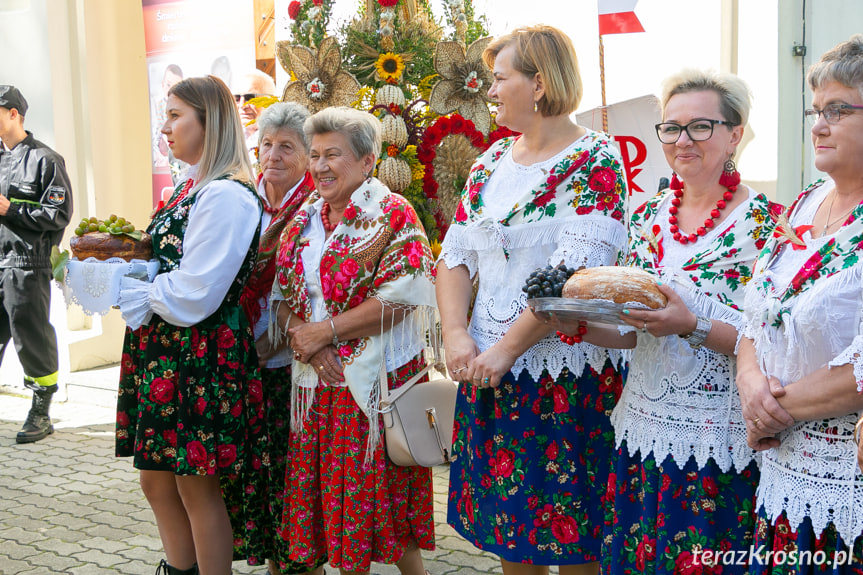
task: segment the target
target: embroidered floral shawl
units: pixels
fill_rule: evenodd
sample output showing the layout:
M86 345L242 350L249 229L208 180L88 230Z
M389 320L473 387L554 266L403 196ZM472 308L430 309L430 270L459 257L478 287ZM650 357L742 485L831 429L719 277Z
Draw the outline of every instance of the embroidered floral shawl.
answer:
M752 263L771 235L775 224L770 214L779 214L784 206L769 201L762 193L747 201L750 205L741 218L734 220L727 219L719 224L721 232L699 252L684 264L681 271L703 295L738 312L743 301L743 288L752 276ZM667 188L653 197L637 209L630 220L630 252L627 264L658 275L662 273L664 253L661 228L657 220L660 205L672 192ZM669 237L667 241L676 241Z
M569 216L593 214L608 216L620 222L624 219L625 186L619 176L622 172L618 160L607 152L611 145L604 133L588 132L588 137L593 139L588 148L563 158L551 169L545 182L533 190L528 190L499 223L506 226L510 226ZM498 139L475 163L468 178L461 202L455 213L453 227L465 226L483 219L484 201L481 192L499 162L515 143L518 137Z
M262 311L260 304L261 299L270 293L275 275L275 258L279 240L285 226L293 217L297 210L306 200L314 189L314 184L310 175L307 171L305 176L289 199L280 208L271 221L265 232L261 236L257 260L254 268L241 296L241 304L250 322L253 326L259 321Z
M375 296L384 303L414 307L413 315L427 328L435 307L433 259L427 238L415 211L406 199L389 191L379 180L373 178L366 181L354 192L341 220L329 239L322 257L319 270L307 270L319 274L327 312L334 317ZM301 252L309 242L302 234L310 220L310 206L320 198L318 192L314 192L283 231L276 260L276 282L292 312L307 322L311 317L311 302L307 288ZM338 351L343 364L346 382L355 400L369 419L372 439L376 438L377 417L370 417L378 407L380 366L384 358L385 338L383 334L341 342Z
M819 250L815 252L795 274L788 286L777 294L769 275L763 275L761 279L763 291L771 301L767 317L763 318L762 326L767 325L778 328L782 325L784 316L788 314L791 306L789 302L798 295L808 290L817 279L829 277L841 271L857 264L863 249L863 202L851 212L842 226ZM755 274L760 275L767 269L779 246L784 242L784 238L774 238L761 252L755 265ZM787 211L787 221L792 221L794 212L799 202L813 190L824 184L824 180L818 180L803 191Z

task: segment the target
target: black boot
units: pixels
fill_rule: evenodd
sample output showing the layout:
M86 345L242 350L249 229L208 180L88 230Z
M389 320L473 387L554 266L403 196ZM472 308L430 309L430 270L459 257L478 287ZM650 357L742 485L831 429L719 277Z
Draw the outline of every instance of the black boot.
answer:
M58 389L58 385L42 386L25 380L25 386L33 390L32 405L21 431L17 432L16 443L28 443L38 441L53 433L54 429L49 416L49 410L52 396Z
M157 567L155 575L199 575L197 564L196 564L191 568L186 570L182 570L169 565L166 560L162 559Z

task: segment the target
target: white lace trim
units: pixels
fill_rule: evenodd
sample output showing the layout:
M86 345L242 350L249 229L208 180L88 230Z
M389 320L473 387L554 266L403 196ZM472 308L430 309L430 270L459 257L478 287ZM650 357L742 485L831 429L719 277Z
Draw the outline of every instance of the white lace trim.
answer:
M581 215L510 227L486 218L468 227L452 226L447 234L441 258L449 268L464 263L471 269L475 265L481 279L472 315L470 334L483 352L499 341L527 307L527 297L521 290L523 283L536 268L563 262L570 267L615 265L620 250L626 241L626 228L618 222L605 216ZM546 368L552 377L558 377L565 367L580 375L585 364L599 371L609 358L618 367L627 359L629 353L601 348L585 343L571 346L561 343L556 337L550 336L533 346L517 359L510 372L516 376L525 370L537 381Z
M105 261L89 258L83 261L71 260L67 263L63 291L67 306L73 303L79 305L87 315L106 315L110 309L119 305L121 280L125 275L134 272L140 274L148 282L152 282L159 270L159 263L156 259L151 261L137 260L127 261L121 258L110 258Z
M618 449L626 441L630 456L640 451L642 461L651 454L659 464L670 455L682 470L691 457L701 469L711 457L723 473L732 468L741 471L759 457L747 444L739 396L735 385L736 363L733 358L706 348L694 350L681 338L674 336L656 338L648 334L638 334L638 343L629 366L629 374L622 396L611 417ZM742 320L741 313L703 294L685 277L679 278L670 270L663 274L663 281L672 287L694 313L738 327Z
M851 345L846 348L842 353L829 363L829 367L837 367L848 364L852 364L858 393L863 393L863 336L859 335L854 338Z
M832 522L843 539L849 545L863 533L863 477L857 465L856 456L857 449L851 437L858 414L821 421L800 423L780 435L782 445L765 453L762 462L761 477L756 495L758 504L773 521L785 511L792 528L797 528L807 516L811 519L816 537ZM801 454L805 454L805 469L801 468Z

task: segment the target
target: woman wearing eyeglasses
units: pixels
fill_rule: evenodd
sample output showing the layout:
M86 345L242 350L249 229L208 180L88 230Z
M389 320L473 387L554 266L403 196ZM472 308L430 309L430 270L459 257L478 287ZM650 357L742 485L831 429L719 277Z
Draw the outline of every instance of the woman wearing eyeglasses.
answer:
M734 349L742 316L743 287L750 274L750 265L773 229L770 213L782 209L741 183L732 159L742 138L750 107L749 88L737 76L686 70L666 80L661 100L664 121L655 127L673 175L671 185L639 208L631 219L628 264L655 274L669 305L661 310L626 309L620 317L636 330L637 340L623 393L612 414L616 445L606 496L606 520L601 562L603 573L745 573L745 565L728 565L710 572L711 559L701 556L704 551L747 550L753 535L752 509L758 474L755 452L746 444L746 432L734 383ZM589 330L584 338L590 342L596 330ZM608 340L593 343L615 346Z
M825 570L835 574L860 573L863 565L863 475L858 467L854 428L863 408L863 258L863 37L858 34L827 52L807 73L812 95L812 108L805 113L812 122L815 167L829 176L807 187L791 207L781 233L765 248L755 265L753 279L746 291L746 322L741 332L737 379L750 446L763 452L761 479L758 488L756 544L775 552L765 566L753 566L752 573L808 573ZM804 560L798 567L789 556L775 553L794 549ZM818 554L824 555L832 563L818 566Z

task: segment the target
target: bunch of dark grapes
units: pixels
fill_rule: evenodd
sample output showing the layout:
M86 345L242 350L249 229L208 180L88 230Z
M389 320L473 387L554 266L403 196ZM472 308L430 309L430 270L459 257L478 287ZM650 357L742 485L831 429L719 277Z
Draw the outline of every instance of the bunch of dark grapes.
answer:
M94 217L82 219L75 230L76 235L81 236L90 232L98 232L109 233L116 235L134 232L136 227L130 222L128 222L123 218L112 214L108 220L100 220Z
M563 286L569 278L576 270L567 267L562 263L555 267L548 265L544 268L539 268L530 275L522 289L530 299L545 297L561 297Z

